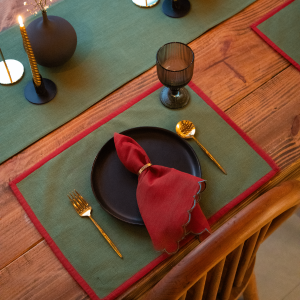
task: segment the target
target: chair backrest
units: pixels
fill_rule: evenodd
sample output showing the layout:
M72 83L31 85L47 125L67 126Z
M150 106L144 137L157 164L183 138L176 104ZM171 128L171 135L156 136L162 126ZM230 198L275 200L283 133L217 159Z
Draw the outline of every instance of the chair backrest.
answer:
M256 253L262 241L268 236L281 224L294 213L300 203L300 181L294 180L290 180L279 185L273 188L255 200L218 229L214 233L201 243L185 257L150 290L140 298L142 299L153 300L185 299L190 300L212 300L217 299L219 300L236 299L243 293L247 286L253 285L254 276L253 271ZM257 299L254 294L251 299Z

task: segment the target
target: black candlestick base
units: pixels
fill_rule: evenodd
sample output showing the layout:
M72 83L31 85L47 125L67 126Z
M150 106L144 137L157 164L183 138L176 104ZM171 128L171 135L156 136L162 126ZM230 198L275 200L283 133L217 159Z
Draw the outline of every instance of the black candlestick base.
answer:
M190 2L187 0L182 0L174 1L170 0L166 0L163 2L162 9L163 13L168 16L174 18L179 18L184 16L189 12L190 8Z
M46 79L42 78L42 84L40 87L36 87L33 81L30 81L26 86L24 91L25 97L28 101L34 104L38 104L38 105L47 103L53 99L56 95L57 91L57 88L54 82L48 79Z

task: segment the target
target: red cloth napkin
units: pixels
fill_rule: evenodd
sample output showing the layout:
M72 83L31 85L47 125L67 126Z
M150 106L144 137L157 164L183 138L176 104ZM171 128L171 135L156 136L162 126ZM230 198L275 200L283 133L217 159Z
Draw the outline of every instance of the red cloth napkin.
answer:
M208 222L201 209L199 204L200 192L205 189L205 184L204 180L198 177L179 171L175 169L157 165L152 165L144 170L138 177L138 184L136 194L138 206L145 225L152 240L155 249L160 251L164 250L168 253L175 253L179 248L179 243L188 233L201 234L201 238L209 236L210 228ZM125 167L130 171L137 174L142 167L151 162L143 148L133 139L127 136L115 133L114 138L115 147L119 158Z

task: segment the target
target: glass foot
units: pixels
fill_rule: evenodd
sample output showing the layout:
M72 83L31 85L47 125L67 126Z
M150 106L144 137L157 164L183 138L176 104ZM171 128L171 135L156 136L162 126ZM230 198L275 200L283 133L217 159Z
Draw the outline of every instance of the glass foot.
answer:
M187 105L190 99L190 96L188 91L184 88L180 88L177 92L178 93L172 93L172 92L168 87L164 87L161 92L160 95L160 100L164 106L165 106L172 109L176 109L181 108Z

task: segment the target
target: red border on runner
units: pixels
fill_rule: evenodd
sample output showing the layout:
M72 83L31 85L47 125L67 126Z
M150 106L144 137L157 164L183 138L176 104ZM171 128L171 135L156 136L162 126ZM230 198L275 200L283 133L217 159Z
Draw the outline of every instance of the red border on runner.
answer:
M17 184L40 167L53 158L98 128L126 110L138 102L158 89L162 87L162 83L157 83L152 87L109 115L76 136L33 166L16 178L10 182L10 186L25 211L37 229L47 242L54 253L65 268L70 274L80 285L90 297L91 299L100 300L100 299L88 284L81 276L67 259L40 222L18 188ZM192 82L188 85L237 132L270 166L272 170L241 194L208 219L210 226L223 216L236 205L270 179L279 171L279 169L273 160L258 146L210 99L204 94L205 93ZM112 300L126 291L129 287L148 273L162 261L169 257L166 253L163 253L125 282L101 300Z
M265 21L296 0L288 0L288 1L284 3L272 10L261 18L261 19L252 24L250 27L268 44L276 51L279 53L291 63L300 71L300 64L299 64L294 60L285 52L280 48L269 38L261 31L259 30L257 26Z

